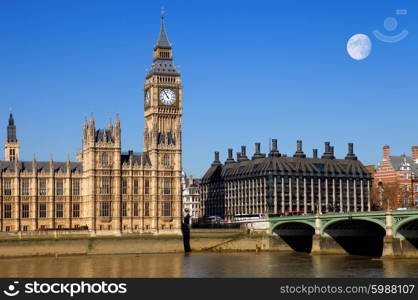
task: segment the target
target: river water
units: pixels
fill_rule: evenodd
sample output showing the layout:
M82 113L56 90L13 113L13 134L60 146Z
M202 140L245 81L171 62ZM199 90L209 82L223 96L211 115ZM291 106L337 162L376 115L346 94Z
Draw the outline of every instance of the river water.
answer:
M10 258L0 259L0 277L48 277L52 278L63 277L110 277L114 278L133 277L282 277L418 277L418 259L380 259L367 257L335 255L314 255L289 252L266 252L258 253L250 252L228 253L196 253L186 254L153 254L131 255L107 255L48 257Z

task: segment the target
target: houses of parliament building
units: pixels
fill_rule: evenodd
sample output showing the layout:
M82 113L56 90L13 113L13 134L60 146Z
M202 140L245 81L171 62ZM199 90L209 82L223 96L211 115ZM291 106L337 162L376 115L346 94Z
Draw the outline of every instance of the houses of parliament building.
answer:
M82 132L82 149L77 155L77 162L37 161L21 161L19 155L20 147L16 132L16 123L11 113L7 128L7 138L5 142L5 160L0 162L0 231L7 232L84 228L94 232L112 233L131 232L160 234L167 233L180 233L182 209L181 201L182 139L181 119L182 115L182 87L180 74L173 63L172 47L167 37L163 15L159 36L153 51L153 63L146 76L144 87L144 151L140 155L131 151L125 153L121 151L121 126L119 118L104 129L97 129L93 115L89 120L85 120Z

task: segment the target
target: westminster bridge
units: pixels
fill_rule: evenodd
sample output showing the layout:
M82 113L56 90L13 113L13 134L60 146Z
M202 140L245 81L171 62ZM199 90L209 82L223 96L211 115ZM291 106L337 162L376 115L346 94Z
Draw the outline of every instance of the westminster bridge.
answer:
M418 210L377 211L344 213L332 213L312 215L271 217L263 222L251 222L246 225L249 231L266 230L276 238L276 246L281 243L281 248L290 248L296 251L307 252L318 254L346 254L380 256L418 257Z

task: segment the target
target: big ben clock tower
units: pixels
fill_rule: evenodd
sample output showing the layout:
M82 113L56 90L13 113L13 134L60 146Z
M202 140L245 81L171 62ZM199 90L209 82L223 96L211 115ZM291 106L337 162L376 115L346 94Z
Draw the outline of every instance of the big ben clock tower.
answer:
M178 230L180 233L182 212L181 197L182 144L181 124L182 110L182 88L180 74L177 70L173 61L172 48L166 33L163 13L161 19L161 26L159 36L153 52L153 63L147 74L144 87L144 115L145 119L144 132L144 151L149 157L151 164L150 184L152 191L152 210L153 227L160 232Z

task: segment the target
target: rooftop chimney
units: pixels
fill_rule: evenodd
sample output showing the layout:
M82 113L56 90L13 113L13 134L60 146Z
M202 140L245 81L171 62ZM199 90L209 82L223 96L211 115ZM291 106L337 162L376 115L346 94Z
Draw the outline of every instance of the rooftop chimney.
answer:
M353 147L353 143L348 143L348 153L345 158L346 159L357 160L357 158L355 154L354 153Z
M241 152L238 152L236 153L237 157L237 162L240 162L241 160Z
M226 161L225 160L225 164L236 162L235 161L233 157L233 150L234 149L230 148L228 150L228 157Z
M330 147L330 142L325 142L325 151L321 158L324 159L331 159L335 158L333 154L333 150L331 146Z
M252 158L253 159L260 158L264 158L265 156L265 154L261 153L261 144L259 143L255 143L255 152Z
M297 140L297 150L294 155L294 157L303 158L307 157L306 156L302 150L302 142L301 140Z
M269 157L274 157L272 156L278 157L282 156L281 155L278 150L277 143L277 139L272 139L272 146L271 150L269 154Z
M313 158L316 159L318 158L318 149L313 149Z
M214 153L214 160L212 164L212 166L221 165L219 153L220 152L216 151Z
M272 149L270 150L274 151L277 151L277 139L272 139Z
M417 145L413 145L415 146L412 146L412 159L414 159L417 164L418 162L418 147Z
M240 161L244 161L249 159L247 157L246 154L246 146L242 145L244 146L241 146L241 150Z
M389 160L390 158L390 147L389 145L385 145L384 147L383 145L383 159L385 160Z

